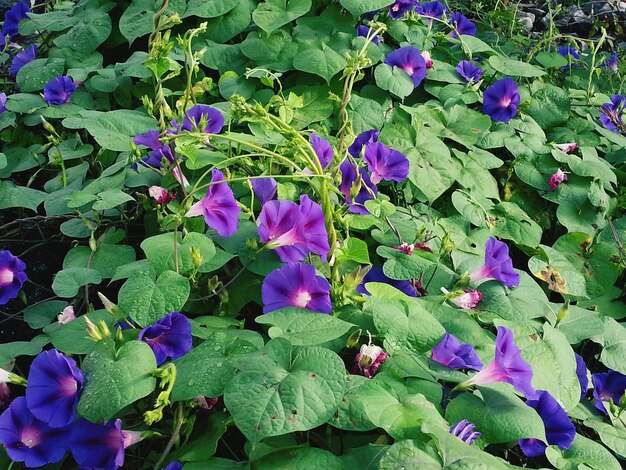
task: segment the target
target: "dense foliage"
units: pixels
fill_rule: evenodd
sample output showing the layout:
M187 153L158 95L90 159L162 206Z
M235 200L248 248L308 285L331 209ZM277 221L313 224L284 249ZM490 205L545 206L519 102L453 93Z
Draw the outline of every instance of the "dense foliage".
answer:
M626 130L623 67L603 31L594 40L553 33L539 40L501 35L499 25L471 20L471 13L438 3L407 0L131 0L55 0L48 2L2 2L0 125L0 297L3 327L16 340L0 345L0 467L10 468L323 469L539 468L619 470L626 458L626 306L624 302L626 278Z

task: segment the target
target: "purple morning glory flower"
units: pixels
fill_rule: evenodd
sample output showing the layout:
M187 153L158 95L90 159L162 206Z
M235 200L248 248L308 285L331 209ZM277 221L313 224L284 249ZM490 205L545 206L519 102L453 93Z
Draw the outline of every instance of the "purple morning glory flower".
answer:
M374 184L378 184L381 180L401 182L407 178L409 170L409 161L404 154L388 147L385 144L378 142L367 144L364 154L364 158L371 174L371 180Z
M183 468L183 464L177 461L174 461L170 463L162 470L182 470Z
M394 67L402 68L412 79L415 87L419 86L422 80L426 77L427 69L425 60L418 48L411 46L404 46L389 53L384 59L384 63Z
M142 329L137 339L144 342L150 346L154 353L158 367L167 360L174 360L185 355L191 350L192 346L191 324L187 318L178 312L173 312L158 320L154 325Z
M467 82L474 83L478 82L482 78L483 70L472 62L470 61L464 60L459 62L455 69Z
M509 255L509 249L507 244L498 240L494 237L490 237L485 244L485 262L482 267L473 272L470 277L470 280L475 282L481 279L494 279L506 286L510 288L518 286L520 282L520 275L514 271L512 261Z
M380 134L380 131L373 129L360 133L355 139L354 142L350 145L348 149L348 153L355 158L359 158L365 145L371 142L377 142Z
M450 20L450 25L454 28L450 35L455 38L459 35L463 35L476 36L476 28L475 24L466 17L459 12L456 12L451 15Z
M327 140L317 136L314 132L311 132L310 137L311 146L312 146L317 156L322 168L326 168L333 159L333 150L331 145Z
M85 378L73 359L66 356L55 349L40 353L33 361L29 372L26 393L26 398L29 409L35 417L54 428L61 428L70 425L76 417L76 409L82 390L82 385Z
M469 344L463 344L453 335L446 332L439 344L433 348L431 359L441 364L454 369L466 369L481 370L484 366L477 354L473 346Z
M262 206L267 202L276 198L277 194L277 181L273 178L269 177L267 178L256 178L251 180L251 184L255 195L259 201Z
M621 133L623 128L623 117L624 109L626 106L626 96L620 95L613 95L611 98L611 102L603 104L600 109L600 121L605 128L616 133Z
M298 262L305 258L308 252L301 222L300 208L295 202L284 200L272 200L264 204L257 220L258 230L261 241L267 244L269 249L275 249L282 262Z
M42 421L37 419L30 411L24 397L18 397L11 404L0 416L0 441L9 457L16 462L23 462L27 468L37 467L60 461L65 455L68 449L68 440L69 428L52 428Z
M548 184L553 192L554 191L558 188L558 186L564 182L568 180L566 173L564 172L560 169L558 169L548 180Z
M536 410L544 423L547 442L550 445L556 445L562 449L569 449L575 437L576 433L575 427L562 407L547 391L541 390L537 392L537 398L527 400L526 404ZM524 454L528 457L537 457L545 454L546 444L539 439L531 438L529 439L520 439L518 442Z
M306 195L300 196L300 211L302 227L307 249L319 255L322 259L326 258L330 250L328 239L328 234L325 225L325 218L321 206L313 201Z
M618 72L618 62L619 58L618 53L613 53L600 65L604 68L608 68L614 72Z
M588 384L587 369L586 364L582 357L574 352L576 361L576 373L581 389L581 399L586 395L588 388Z
M287 307L299 307L323 313L331 313L332 307L330 296L330 284L326 279L316 274L314 266L299 263L297 264L288 264L271 272L264 280L262 286L263 313L267 313Z
M375 30L365 25L358 25L357 28L356 32L357 36L364 37L366 38L372 34ZM372 37L372 43L376 44L377 46L380 42L380 36L376 35Z
M414 0L396 0L393 4L389 6L389 15L391 19L397 20L402 19L406 13L412 10L415 6L417 2Z
M136 145L143 145L153 150L163 147L163 144L160 139L160 134L158 130L150 130L143 134L136 135L133 140Z
M423 16L434 18L441 19L444 13L448 14L449 12L446 6L440 2L436 1L426 2L427 3L417 4L415 12Z
M26 264L7 250L2 250L0 253L0 305L4 305L10 300L17 297L21 288L27 277L25 272Z
M369 212L364 206L365 201L372 199L378 193L376 185L372 183L369 174L364 168L358 167L359 174L361 175L361 180L359 192L355 195L352 194L352 188L357 180L357 171L354 165L348 161L344 161L340 166L342 177L341 183L338 188L345 197L351 213L361 214L362 215L369 214Z
M1 114L6 111L6 109L7 95L3 92L1 93L0 94L0 114Z
M574 47L567 45L562 45L557 48L557 52L562 56L566 58L571 57L574 59L580 59L580 56L578 52Z
M208 187L206 196L203 199L192 205L186 216L191 217L203 215L208 226L213 229L222 237L228 237L232 235L237 231L238 223L238 217L241 210L228 184L224 182L224 176L222 172L213 168L212 173L211 183Z
M612 400L614 404L619 405L619 402L626 390L626 376L616 371L610 370L606 373L598 373L592 374L592 382L594 387L593 391L593 395L595 399L595 407L604 414L609 414L604 403Z
M485 91L483 95L483 114L489 115L492 120L495 121L507 123L517 114L520 97L517 84L510 78L503 78L490 85Z
M80 468L85 468L103 470L116 470L124 465L124 449L142 440L139 432L122 430L122 423L120 419L111 420L103 424L96 424L81 418L72 427L70 439L70 449L73 457Z
M381 267L373 266L365 276L361 284L356 287L357 292L367 295L371 295L364 286L370 282L377 282L389 284L409 296L413 297L417 297L416 289L410 281L406 280L398 280L392 279L385 275L383 270Z
M71 77L65 76L60 76L50 80L50 81L46 83L43 89L44 101L49 104L54 105L60 105L69 102L71 96L77 88L77 86Z
M137 145L142 145L147 147L153 151L146 157L142 161L146 164L156 168L161 168L163 164L164 159L171 165L175 164L176 159L170 146L165 146L160 139L160 134L158 130L150 130L143 134L136 135L133 139L133 142Z
M17 3L10 9L5 12L3 25L1 34L3 38L7 36L11 39L15 36L19 34L19 24L23 19L27 18L27 13L31 12L29 5L23 1Z
M515 345L512 331L504 327L497 326L496 347L494 360L487 366L471 377L466 383L466 385L484 385L496 382L505 382L513 385L516 390L524 395L528 399L535 399L536 393L531 384L533 375L531 367L522 357L520 349Z
M10 75L15 76L23 66L35 60L38 50L37 45L32 45L16 54L12 60L11 65L9 71Z
M220 110L207 105L196 105L186 111L182 124L181 130L192 131L197 130L205 133L216 134L222 130L224 123L224 118ZM203 130L197 129L203 118L207 120L207 125Z
M457 437L465 443L469 445L473 444L475 440L481 436L481 432L474 431L475 425L471 423L468 420L464 419L452 427L449 432L453 435Z

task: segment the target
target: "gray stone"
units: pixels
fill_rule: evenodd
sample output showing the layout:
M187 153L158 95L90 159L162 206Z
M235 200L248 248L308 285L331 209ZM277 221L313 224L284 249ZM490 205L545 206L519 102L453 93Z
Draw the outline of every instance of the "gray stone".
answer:
M528 30L532 30L535 22L535 16L533 13L521 11L518 11L517 16L518 21Z

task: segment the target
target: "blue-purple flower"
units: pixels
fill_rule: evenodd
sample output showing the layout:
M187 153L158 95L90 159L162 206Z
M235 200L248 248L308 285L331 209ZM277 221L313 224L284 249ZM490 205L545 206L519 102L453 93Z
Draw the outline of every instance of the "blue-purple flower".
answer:
M43 96L46 103L53 105L60 105L69 102L71 96L76 90L77 86L71 77L67 76L59 76L48 81L43 88Z
M588 388L589 382L587 374L587 369L586 364L584 360L581 356L574 352L576 361L576 374L580 385L581 391L581 399L586 395Z
M570 57L577 60L581 58L577 50L573 47L569 45L562 45L557 48L557 53L566 58Z
M275 179L271 177L264 178L257 178L251 179L251 184L255 195L259 201L262 206L269 201L275 199L277 195L277 183Z
M307 249L319 255L322 259L326 258L330 250L328 239L328 234L325 225L325 218L321 206L312 200L306 195L300 196L300 208L301 222L306 243Z
M404 46L389 53L384 59L384 63L394 67L398 67L407 73L412 79L415 87L419 86L419 85L426 76L427 72L426 62L418 48L411 46Z
M373 129L369 130L361 133L357 136L352 144L348 147L348 152L352 157L356 158L360 157L364 146L372 142L377 142L380 134L380 131Z
M548 445L556 445L562 449L569 449L576 435L576 429L565 411L557 401L552 397L550 393L544 390L539 390L536 398L527 400L526 404L536 410L544 424L546 437ZM520 439L518 442L524 454L528 457L536 457L544 455L547 447L546 443L536 438L531 438L527 439Z
M177 461L174 461L170 463L162 470L182 470L183 468L183 464Z
M27 18L27 14L31 11L29 6L25 1L21 1L5 12L3 25L1 34L4 39L7 35L11 39L19 34L19 24L22 20Z
M367 143L364 154L364 159L368 166L371 180L374 184L378 184L381 180L401 182L405 180L408 176L409 168L409 161L405 155L398 151L390 148L381 142Z
M188 131L197 131L205 133L216 134L222 130L224 123L224 118L220 110L210 106L199 104L201 105L196 105L187 110L183 119L181 129ZM207 121L204 129L199 129L199 127L203 121Z
M333 151L332 147L328 141L318 136L313 132L311 132L310 137L310 142L316 154L322 168L326 168L333 158Z
M620 95L613 95L610 102L602 105L600 109L600 121L605 128L616 133L621 133L624 126L623 119L624 109L626 106L626 96Z
M374 33L375 30L365 25L358 25L357 28L356 32L357 36L366 38L370 36ZM376 44L377 46L380 42L380 36L376 35L375 34L372 38L372 43Z
M174 360L187 354L192 349L192 343L191 324L187 318L178 312L173 312L158 320L154 325L142 329L137 339L144 342L150 346L154 353L158 367L167 360Z
M487 366L471 377L464 385L485 385L497 382L505 382L511 384L516 390L524 395L528 399L535 399L536 393L531 384L533 375L531 366L522 358L520 349L515 345L512 331L504 327L498 326L497 328L495 356L493 361Z
M416 13L426 17L441 19L444 13L448 15L449 11L446 6L442 3L438 1L430 1L432 2L421 3L417 5L415 9Z
M372 295L367 290L365 286L367 283L372 282L386 283L396 288L407 295L413 297L417 297L417 293L415 288L411 282L407 280L398 280L392 279L385 275L383 270L381 267L373 266L365 276L361 284L356 287L357 292L367 295Z
M466 444L471 445L473 444L475 440L481 436L480 432L475 431L475 425L471 423L468 420L464 419L450 428L449 432L453 435L457 437Z
M38 50L37 45L33 45L24 49L18 53L13 57L9 71L10 75L15 76L23 66L35 60Z
M323 313L331 313L332 307L330 296L330 284L326 279L316 274L315 267L307 264L300 263L296 264L288 264L271 272L263 281L262 288L263 314L288 307L299 307Z
M469 344L463 344L453 335L446 332L439 344L433 348L431 359L441 364L454 369L466 369L481 370L484 366L477 354L473 346Z
M10 300L17 297L21 288L27 277L25 272L26 268L26 264L7 250L2 250L0 253L0 305L4 305Z
M493 121L503 122L507 123L517 114L520 101L520 97L517 84L512 78L503 78L490 85L485 91L483 95L483 114L489 115Z
M451 36L456 38L459 35L463 35L476 36L476 28L475 24L466 17L459 12L454 12L451 16L449 20L450 24L453 28L450 34Z
M65 455L68 449L68 441L69 427L63 428L53 428L35 417L29 409L25 397L18 397L11 404L0 416L0 442L3 446L10 459L16 462L23 462L27 468L37 467L60 461Z
M470 280L475 282L481 279L494 279L510 288L518 286L520 282L520 275L514 270L512 261L509 255L509 249L507 244L498 240L490 236L485 245L485 261L483 265L471 274Z
M414 0L396 0L393 4L389 6L389 15L391 19L397 20L402 19L406 13L414 9L417 2Z
M353 213L364 215L369 213L364 204L367 200L371 200L377 195L378 191L376 185L371 180L369 174L364 168L358 167L358 171L360 175L360 183L358 189L354 186L358 179L356 166L348 161L344 161L340 166L340 170L342 177L341 183L338 188L341 193L345 196L349 211Z
M7 95L3 92L1 92L0 95L0 114L4 113L6 110Z
M605 402L609 402L611 401L616 405L618 405L626 390L626 376L614 370L610 370L606 373L598 373L592 374L592 382L594 387L593 394L595 401L595 407L604 414L608 414L608 411L605 406Z
M455 69L459 74L463 78L470 83L475 83L479 81L482 77L483 73L482 69L472 62L467 60L464 60L459 62Z
M26 390L26 398L29 409L36 418L46 423L52 428L60 428L68 426L76 419L76 408L81 394L84 377L74 360L54 349L40 353L33 361L28 376L28 384Z
M613 71L613 72L617 72L618 70L618 62L619 58L618 53L612 53L608 58L603 61L601 65L603 68L607 68Z
M207 193L203 199L192 205L186 216L191 217L203 215L206 223L209 227L213 229L222 237L228 237L232 235L237 231L240 209L231 189L225 181L223 173L213 168L211 182L207 189Z

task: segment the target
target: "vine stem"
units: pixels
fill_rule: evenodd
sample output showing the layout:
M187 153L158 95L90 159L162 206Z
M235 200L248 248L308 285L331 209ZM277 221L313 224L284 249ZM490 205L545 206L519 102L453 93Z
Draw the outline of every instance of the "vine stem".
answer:
M162 464L165 460L170 452L174 444L180 433L180 429L182 428L183 420L183 406L182 402L179 402L177 407L175 424L173 432L160 458L154 466L154 470L159 470Z

